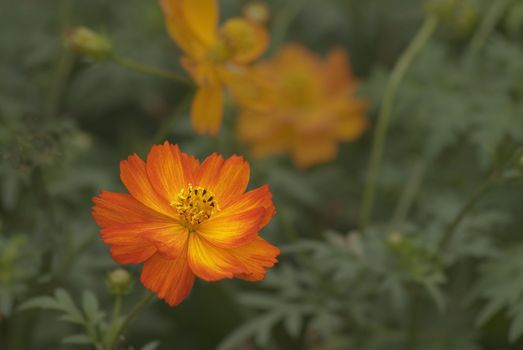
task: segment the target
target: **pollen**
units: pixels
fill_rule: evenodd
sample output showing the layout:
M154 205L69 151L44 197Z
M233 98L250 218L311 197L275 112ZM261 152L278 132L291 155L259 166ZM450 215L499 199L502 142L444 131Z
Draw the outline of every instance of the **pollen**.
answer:
M190 183L187 188L182 189L178 194L176 200L171 205L175 207L178 213L183 219L185 222L186 226L192 229L196 226L209 219L212 215L214 213L219 210L215 195L210 191L198 186L193 187Z

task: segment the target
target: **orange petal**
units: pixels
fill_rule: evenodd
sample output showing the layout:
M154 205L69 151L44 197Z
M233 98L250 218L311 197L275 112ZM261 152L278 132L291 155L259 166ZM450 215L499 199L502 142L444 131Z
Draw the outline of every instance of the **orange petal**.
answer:
M170 145L167 141L162 145L154 145L148 155L146 165L148 178L156 191L169 203L174 202L181 189L185 188L187 183L192 182L187 178L193 174L189 168L190 165L185 163L181 152L178 145Z
M175 0L179 3L185 19L196 36L207 45L211 45L216 39L217 30L219 18L219 5L217 0Z
M183 161L186 165L187 168L190 175L189 177L193 177L191 176L196 172L200 165L200 164L199 160L194 157L193 155L189 155L185 153L182 152L182 155ZM194 181L194 180L190 178L190 181Z
M188 265L187 260L187 249L183 249L182 253L177 259L165 259L157 253L145 262L142 270L141 281L144 286L157 294L158 298L165 300L171 306L176 306L186 298L190 292L194 283L195 277Z
M212 188L216 187L216 185L219 180L219 175L225 161L222 156L217 153L213 153L205 159L197 171L195 175L195 180L196 184L200 186L209 190Z
M141 236L148 241L154 244L154 245L162 256L167 259L172 259L177 258L184 247L186 246L188 237L188 232L186 228L179 224L175 224L168 227L164 227L142 233Z
M174 225L172 223L152 222L150 223L140 223L124 224L108 227L101 230L100 235L105 243L111 245L111 252L115 260L123 264L132 263L137 263L142 262L148 258L156 252L155 246L142 237L147 232L154 231Z
M122 181L133 197L146 206L158 212L171 217L176 217L176 213L166 200L159 195L154 189L147 175L146 168L146 164L136 155L131 155L127 161L121 161L120 166L120 176Z
M248 184L250 173L250 166L242 157L234 155L224 161L222 157L214 154L207 158L202 165L195 176L195 180L200 186L209 190L215 194L217 198L219 207L223 209L235 201L245 190Z
M328 137L320 137L322 136L311 139L301 139L295 140L292 146L292 158L297 166L302 169L317 164L327 162L336 158L338 150L338 148L335 140Z
M279 255L280 251L278 248L269 243L261 237L257 237L254 241L242 247L234 249L230 251L246 268L248 271L234 276L251 281L257 281L263 279L267 268L272 267L277 261L276 257Z
M343 48L335 48L330 50L323 64L325 71L325 79L328 84L327 87L333 94L345 88L350 84L356 82L353 78L350 68L350 64L348 56L346 52Z
M216 0L161 0L162 9L164 13L168 31L175 42L188 54L194 57L203 57L209 47L216 39L216 34L218 18L218 4Z
M194 129L199 134L203 134L208 133L212 135L216 135L220 128L223 115L223 88L219 85L204 85L199 87L193 100L191 110L191 118Z
M226 278L231 278L236 274L245 272L245 269L242 263L237 259L227 250L218 248L208 242L197 233L192 233L189 237L188 259L189 265L194 273L199 277L207 281L214 281Z
M272 195L267 184L258 188L245 193L240 196L231 206L227 207L226 211L242 212L254 209L255 208L264 208L265 210L262 221L260 223L260 229L267 224L275 214L276 212L272 199Z
M347 141L353 141L360 137L367 128L368 126L368 121L365 115L367 108L367 102L361 99L359 100L354 100L347 104L342 110L336 133L340 140Z
M93 198L94 205L92 209L92 214L95 221L100 227L104 228L112 225L150 221L163 221L167 222L173 220L147 207L128 194L108 192L103 190L100 195Z
M266 209L259 207L251 210L240 212L228 210L227 209L215 215L210 219L204 222L199 226L198 231L202 237L214 245L221 248L235 248L246 244L252 241L258 234L261 222L264 220Z

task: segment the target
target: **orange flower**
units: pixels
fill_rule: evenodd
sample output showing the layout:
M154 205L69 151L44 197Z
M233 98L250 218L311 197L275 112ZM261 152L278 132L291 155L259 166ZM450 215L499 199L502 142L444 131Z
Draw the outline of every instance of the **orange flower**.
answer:
M331 50L325 61L299 45L286 45L271 59L260 63L253 68L254 72L251 80L256 83L249 89L241 89L232 91L242 106L238 122L238 133L240 138L250 146L253 155L260 157L275 153L289 153L296 165L302 168L334 159L337 154L339 141L352 141L358 138L367 127L366 111L368 103L354 95L358 85L350 70L347 56L342 49Z
M148 155L146 163L135 154L120 163L121 180L131 194L104 192L94 198L93 217L101 229L100 235L105 243L109 245L113 259L122 264L144 263L141 276L142 285L154 292L172 306L179 304L190 293L196 276L207 281L236 277L251 281L264 279L266 268L271 267L277 262L278 249L259 236L259 230L267 224L275 213L271 193L266 185L245 193L250 174L249 164L240 157L234 156L226 160L216 153L210 156L201 164L193 157L181 152L178 146L166 142L162 145L154 145Z
M245 65L261 55L266 49L268 42L268 36L264 27L257 23L241 18L233 18L226 21L222 26L218 28L219 6L217 0L161 0L169 34L184 52L186 56L182 57L182 64L192 77L198 87L191 109L191 116L194 129L200 134L209 133L214 135L218 132L223 114L223 100L224 88L232 80L227 77L244 74Z

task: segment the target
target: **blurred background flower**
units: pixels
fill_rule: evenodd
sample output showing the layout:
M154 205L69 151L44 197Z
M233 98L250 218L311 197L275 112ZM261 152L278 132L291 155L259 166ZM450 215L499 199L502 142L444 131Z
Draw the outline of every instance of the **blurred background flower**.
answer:
M278 51L274 57L259 63L252 69L251 83L259 85L252 87L252 96L246 96L249 88L237 92L241 110L238 117L238 130L239 138L248 144L253 155L257 157L263 157L271 154L289 153L296 165L301 168L334 160L338 153L338 143L356 140L367 127L367 103L365 99L356 95L359 83L354 77L346 54L343 49L332 49L324 59L297 44L287 44Z

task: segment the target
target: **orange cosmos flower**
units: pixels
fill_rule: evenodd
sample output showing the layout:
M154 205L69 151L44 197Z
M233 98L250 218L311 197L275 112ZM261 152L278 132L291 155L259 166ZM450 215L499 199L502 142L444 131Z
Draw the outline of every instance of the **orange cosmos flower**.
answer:
M302 168L334 159L337 154L339 141L352 141L358 138L367 127L366 111L368 103L354 95L359 83L352 77L346 53L341 49L332 49L324 60L299 45L292 44L284 47L272 58L255 66L252 81L256 83L249 89L245 88L232 91L242 106L238 122L238 133L240 138L250 146L253 155L260 157L275 153L289 153L296 165Z
M146 163L135 154L120 163L121 179L130 194L103 192L94 198L93 217L101 229L100 235L105 243L109 245L113 259L122 264L144 263L141 278L143 285L154 292L172 306L179 304L190 293L196 276L207 281L236 277L251 281L263 280L266 268L275 265L279 250L259 236L259 230L267 224L275 213L268 185L246 192L250 171L249 164L240 157L234 156L226 160L216 153L210 156L201 164L193 157L181 152L178 146L166 142L162 145L154 145L148 155Z
M169 34L184 52L186 56L182 57L182 64L192 77L198 87L191 109L191 116L194 129L200 134L209 133L214 135L218 132L223 114L223 101L224 87L233 81L227 77L245 74L246 65L261 55L268 45L268 36L264 27L257 23L241 18L233 18L226 21L222 26L218 28L219 6L217 0L161 0L163 10Z

